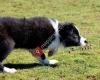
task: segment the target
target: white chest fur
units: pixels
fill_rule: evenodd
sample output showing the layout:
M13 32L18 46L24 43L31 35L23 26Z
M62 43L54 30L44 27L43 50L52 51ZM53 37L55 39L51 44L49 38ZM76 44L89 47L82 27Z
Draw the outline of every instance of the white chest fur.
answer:
M51 23L55 31L56 32L52 35L55 35L55 38L52 42L48 47L49 51L50 49L57 50L60 44L60 42L59 35L60 37L59 33L58 24L59 24L57 20L54 21L50 19L50 23Z

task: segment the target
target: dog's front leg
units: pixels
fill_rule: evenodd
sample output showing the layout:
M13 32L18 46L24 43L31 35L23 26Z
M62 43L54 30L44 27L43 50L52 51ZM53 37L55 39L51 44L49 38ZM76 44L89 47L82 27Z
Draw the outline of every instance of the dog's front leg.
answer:
M58 63L58 61L56 60L50 60L44 55L46 54L42 54L39 60L41 64L48 65L54 65Z
M33 50L31 50L32 55L39 60L40 63L44 65L53 65L57 64L58 61L56 60L49 60L45 55L42 49L38 47Z

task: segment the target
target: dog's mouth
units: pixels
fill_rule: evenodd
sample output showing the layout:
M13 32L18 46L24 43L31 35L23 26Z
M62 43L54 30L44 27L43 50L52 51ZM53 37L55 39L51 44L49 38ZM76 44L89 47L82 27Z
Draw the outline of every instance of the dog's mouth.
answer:
M62 42L65 48L66 47L79 46L82 46L83 47L87 45L88 43L86 39L87 38L81 37L80 36L80 40L76 39L77 40L66 39L62 41Z
M66 39L67 40L63 40L62 43L64 47L69 47L76 46L80 46L80 41L75 42L77 41L73 41Z

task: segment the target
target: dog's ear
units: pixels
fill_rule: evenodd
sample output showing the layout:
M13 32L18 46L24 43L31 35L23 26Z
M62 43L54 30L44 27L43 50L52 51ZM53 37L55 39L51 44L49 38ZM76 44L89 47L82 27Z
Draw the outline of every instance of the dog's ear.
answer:
M60 31L66 30L67 31L68 30L69 31L73 29L74 27L74 23L70 22L63 22L65 23L60 23L59 30Z

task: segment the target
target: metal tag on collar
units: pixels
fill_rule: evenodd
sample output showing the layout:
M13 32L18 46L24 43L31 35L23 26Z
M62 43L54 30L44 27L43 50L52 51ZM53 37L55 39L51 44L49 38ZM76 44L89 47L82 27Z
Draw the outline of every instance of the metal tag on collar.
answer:
M39 47L36 47L36 48L32 50L32 55L37 58L40 58L42 54L44 54L43 50Z

